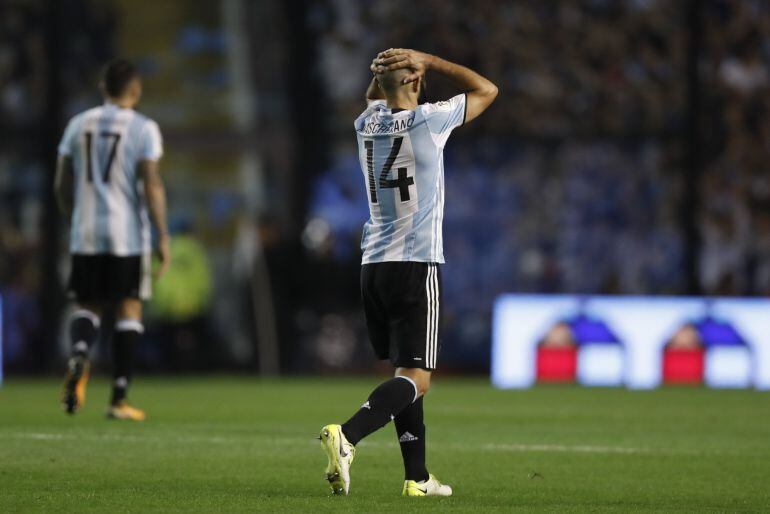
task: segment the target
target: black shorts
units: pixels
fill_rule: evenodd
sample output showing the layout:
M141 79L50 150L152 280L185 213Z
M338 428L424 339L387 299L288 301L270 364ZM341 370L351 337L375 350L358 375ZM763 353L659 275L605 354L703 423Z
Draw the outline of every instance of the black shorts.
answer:
M83 303L98 303L116 301L131 298L146 300L151 296L150 255L124 256L118 256L107 254L86 255L80 254L72 254L72 269L68 289L76 301Z
M435 369L440 347L441 276L439 266L434 263L410 262L386 262L382 263L363 264L361 272L361 290L369 336L378 359L389 359L395 367Z

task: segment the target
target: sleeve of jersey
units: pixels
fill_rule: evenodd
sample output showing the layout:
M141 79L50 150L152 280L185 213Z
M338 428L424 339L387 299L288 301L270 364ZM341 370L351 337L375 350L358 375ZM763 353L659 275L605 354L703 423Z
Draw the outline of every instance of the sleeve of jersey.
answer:
M71 119L66 127L58 148L58 155L66 157L71 156L73 152L73 147L77 133L75 119Z
M421 107L431 133L435 141L443 147L453 129L461 125L465 122L466 108L466 96L464 93L455 96L446 101L425 104Z
M144 138L143 150L140 156L140 159L145 160L157 161L163 156L163 148L162 137L157 123L150 121L147 124L143 132Z

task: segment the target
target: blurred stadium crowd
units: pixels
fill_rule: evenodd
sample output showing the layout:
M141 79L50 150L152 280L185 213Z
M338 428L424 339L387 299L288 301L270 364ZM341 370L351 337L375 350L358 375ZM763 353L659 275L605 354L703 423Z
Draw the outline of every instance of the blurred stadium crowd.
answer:
M42 221L47 188L45 163L44 124L50 99L47 90L47 80L54 64L46 60L46 25L41 4L33 2L2 2L0 6L0 293L3 297L3 330L6 358L10 360L20 355L26 347L35 347L42 334L40 295L46 288L41 272L42 247L49 227ZM72 102L72 108L83 107L84 97L91 98L93 70L116 52L111 34L115 25L107 10L82 0L70 0L61 22L72 28L66 45L59 50L63 89L62 96Z
M770 106L770 3L759 1L712 2L706 16L702 74L705 100L702 116L705 135L703 142L703 158L704 170L700 193L699 221L702 240L700 275L702 288L709 293L770 295L770 175L768 171L770 152Z
M447 152L446 285L449 352L465 360L487 344L492 299L502 291L643 294L687 294L682 219L685 155L687 3L649 0L560 2L482 2L471 9L459 2L383 2L375 8L353 0L330 0L314 14L323 46L321 60L328 91L341 112L336 165L320 181L313 209L318 218L327 220L335 237L346 242L335 244L337 258L357 259L358 228L345 213L366 210L355 175L358 167L346 122L362 109L361 94L369 78L366 68L348 69L348 62L366 62L382 48L407 44L481 69L500 85L501 96L491 112L451 137ZM704 34L699 64L702 101L698 115L704 136L697 222L700 239L698 276L703 294L770 294L770 212L768 179L768 65L770 61L770 4L760 1L704 1ZM428 98L435 101L455 94L445 85L428 81ZM344 70L345 84L337 79Z
M688 238L683 227L685 193L688 32L687 2L661 0L489 1L473 3L441 0L364 2L357 0L306 1L305 23L318 53L314 69L322 87L317 96L329 101L326 140L331 139L331 162L327 169L306 170L312 189L300 228L280 230L287 246L301 240L312 261L322 261L330 290L339 276L357 276L359 232L367 211L351 123L362 109L370 59L379 51L392 45L419 48L478 69L499 85L501 94L493 109L451 137L446 156L447 191L445 236L446 354L449 363L486 367L493 297L504 291L645 294L689 294L685 254L689 244L698 247L698 281L703 294L770 294L770 127L770 4L761 0L705 0L701 11L703 32L698 59L700 101L697 117L702 136L696 213L697 239ZM48 177L41 149L6 137L0 145L0 292L19 301L6 302L6 342L20 347L39 323L37 300L46 286L39 275L42 205ZM45 74L50 71L43 53L45 21L35 2L4 2L0 7L0 134L34 134L46 110ZM92 79L103 60L124 50L113 35L119 22L103 2L68 0L72 31L69 45L60 51L68 113L93 100ZM361 319L354 288L351 298L318 302L335 315L308 324L305 310L290 318L290 332L333 355L334 340L362 338ZM219 257L243 243L234 236L228 244L221 238L238 230L211 222L218 209L202 214L201 191L184 195L185 219L204 219L212 226L197 237L214 239L213 291L233 289L220 277L230 264ZM273 268L273 283L291 283L293 298L319 294L282 275L293 276L291 266ZM456 94L448 83L429 76L426 95L431 102ZM163 83L163 97L147 105L150 116L174 103L178 90ZM198 174L202 188L212 180L220 163L206 163ZM219 194L209 205L238 204L239 190ZM234 86L223 71L210 98ZM150 70L170 64L163 49ZM285 103L274 101L269 109L289 111ZM189 191L189 183L179 179L178 190ZM226 46L233 41L223 37L218 45ZM261 73L256 55L251 66ZM186 170L190 162L171 167ZM299 152L288 143L279 147Z

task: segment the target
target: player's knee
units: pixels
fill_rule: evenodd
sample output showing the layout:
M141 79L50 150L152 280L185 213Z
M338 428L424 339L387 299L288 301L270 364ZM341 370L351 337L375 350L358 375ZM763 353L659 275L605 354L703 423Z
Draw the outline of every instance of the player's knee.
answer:
M140 300L131 298L122 300L118 305L117 310L117 316L121 319L141 320L142 316L142 304Z
M427 379L423 378L419 378L413 380L418 398L426 394L430 388L430 380L428 377Z
M414 385L418 396L422 396L426 394L430 388L431 380L430 372L421 369L413 368L399 368L397 371L397 376L401 376L409 379Z
M426 395L430 388L431 382L429 374L421 374L418 379L416 383L419 396Z

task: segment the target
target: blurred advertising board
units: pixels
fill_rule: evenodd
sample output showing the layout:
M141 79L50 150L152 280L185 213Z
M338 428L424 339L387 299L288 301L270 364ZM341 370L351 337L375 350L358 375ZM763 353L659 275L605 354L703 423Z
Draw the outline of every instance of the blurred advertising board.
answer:
M753 388L770 391L770 299L728 298L537 295L507 294L497 298L494 309L491 373L492 383L498 388L526 388L538 383L575 383L588 386L623 386L635 389L648 389L670 384L700 385L716 388Z

